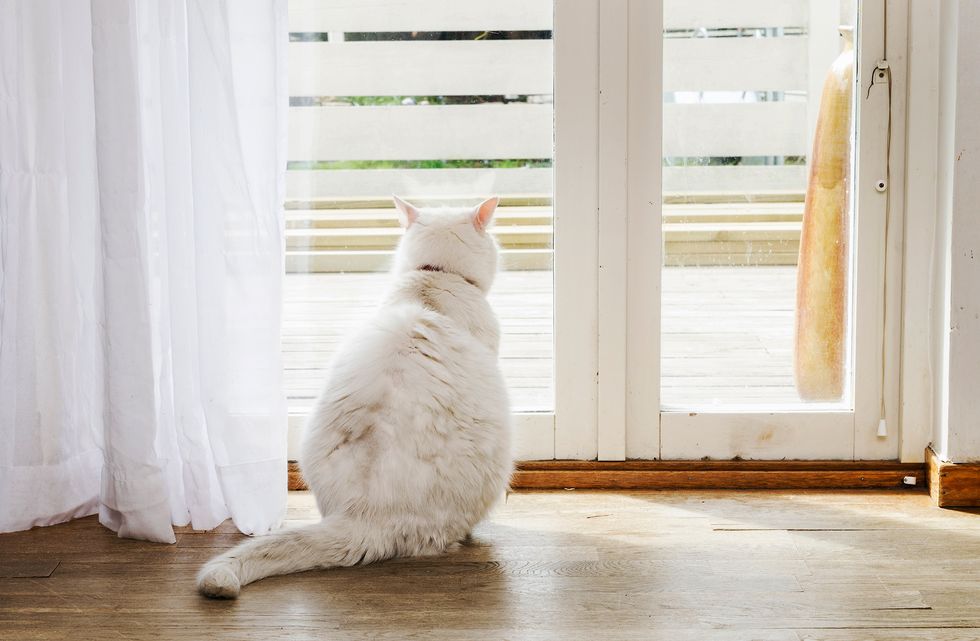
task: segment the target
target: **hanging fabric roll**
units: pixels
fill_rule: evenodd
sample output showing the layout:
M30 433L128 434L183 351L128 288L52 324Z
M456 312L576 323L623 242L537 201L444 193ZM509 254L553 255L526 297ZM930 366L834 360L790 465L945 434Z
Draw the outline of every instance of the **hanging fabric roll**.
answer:
M805 203L798 270L795 351L795 369L796 385L801 398L808 401L834 401L841 398L844 390L847 324L849 207L851 170L851 108L854 67L853 30L842 26L841 32L845 40L844 50L833 63L824 83L813 144Z

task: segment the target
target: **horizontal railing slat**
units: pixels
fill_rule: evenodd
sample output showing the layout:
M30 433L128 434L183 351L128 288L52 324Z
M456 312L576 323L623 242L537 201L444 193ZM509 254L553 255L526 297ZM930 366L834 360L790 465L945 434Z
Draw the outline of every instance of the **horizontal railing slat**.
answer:
M360 272L389 271L394 254L389 250L349 250L336 252L300 251L287 251L285 258L286 273L335 272ZM548 270L553 268L553 252L549 249L513 249L500 251L499 267L503 270Z
M551 40L518 40L514 41L446 41L424 42L396 41L342 42L295 42L290 44L289 87L292 96L386 96L552 94L553 84L553 49ZM804 37L775 38L701 38L667 39L664 44L664 90L669 91L738 91L753 90L786 91L807 89L807 45Z
M368 160L507 159L539 159L552 157L552 105L516 103L442 106L326 107L292 107L289 118L289 159L296 161ZM668 104L664 106L664 156L760 156L805 155L806 104L802 102L772 102L766 103L698 104Z
M734 223L799 223L802 219L804 204L802 200L775 202L767 202L754 199L750 201L718 203L685 203L665 202L662 209L663 224L695 224L722 225ZM396 227L400 225L398 213L389 199L379 199L378 206L364 207L361 202L353 203L350 207L322 208L302 208L290 207L285 210L286 230L306 229ZM553 216L552 204L534 205L515 205L501 204L494 213L494 226L537 225L551 225ZM414 199L414 204L424 204L429 201ZM465 203L468 199L452 199L458 203ZM330 203L340 205L337 200Z
M553 25L553 0L496 0L489 2L450 0L289 0L289 30L294 32L367 32L457 31L510 30L551 30ZM807 24L807 5L805 0L664 0L664 24L667 29L723 28L728 27L801 27Z
M289 160L401 160L550 158L552 154L553 109L550 104L492 104L439 106L330 107L292 107L289 116Z
M307 202L330 199L363 200L380 198L384 201L393 192L407 198L447 197L465 199L490 195L548 197L553 193L553 173L551 168L529 168L503 169L392 169L360 170L291 170L286 173L286 198L292 202ZM740 166L718 166L664 167L663 172L663 186L665 197L676 197L686 195L726 197L737 202L742 196L753 197L770 195L799 196L805 191L806 167L799 165Z
M778 102L714 104L664 104L663 153L666 157L733 156L774 156L806 154L806 102Z
M463 0L289 0L289 28L291 32L390 32L445 31L522 30L551 30L553 23L553 0L499 0L485 1Z
M290 44L289 84L291 96L389 96L551 94L553 89L553 49L551 40L471 41L402 42L380 41L331 43L323 42L295 42Z
M673 38L664 40L664 91L786 91L807 89L807 38L798 36L766 38Z
M553 190L553 172L551 168L518 168L514 169L396 169L316 171L308 170L295 170L286 172L286 191L288 200L313 200L327 198L350 198L386 196L394 192L405 197L430 197L449 196L465 198L494 194L507 195L550 195Z
M668 0L664 0L664 21L665 29L682 29L744 27L800 27L808 25L808 0ZM809 0L824 2L829 0Z
M737 202L743 197L760 196L778 196L803 195L806 185L806 166L798 165L736 166L711 166L663 167L663 190L666 197L688 195L702 197L709 196Z

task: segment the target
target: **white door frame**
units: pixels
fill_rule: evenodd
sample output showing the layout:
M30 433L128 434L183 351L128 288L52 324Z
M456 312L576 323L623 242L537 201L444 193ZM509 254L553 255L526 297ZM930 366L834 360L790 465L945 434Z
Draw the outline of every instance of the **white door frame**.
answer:
M852 281L853 411L843 411L829 406L776 411L766 408L741 408L732 411L660 412L660 457L667 459L713 458L780 459L893 459L899 454L897 429L886 430L886 436L878 436L880 419L896 417L897 400L891 391L896 381L881 378L893 362L894 348L885 333L886 251L886 228L892 237L901 230L886 224L888 192L874 189L879 180L887 180L889 84L899 75L895 69L881 77L875 70L884 57L884 0L862 0L858 20L858 77L855 89L858 135L855 181L857 213L854 237L857 250ZM889 21L889 31L901 28L905 21L898 19Z
M858 215L855 233L858 249L853 282L858 293L854 306L854 410L807 408L803 411L740 408L735 411L670 412L660 410L660 347L661 183L648 177L660 175L662 132L662 39L648 36L662 30L662 0L555 0L556 187L555 191L556 353L556 399L554 457L600 460L718 458L889 459L898 457L898 371L902 233L901 217L891 213L902 205L900 189L874 190L874 184L887 175L889 81L893 117L904 114L904 65L904 56L892 54L890 74L873 82L872 73L884 56L884 0L863 0L859 20L859 146L856 173ZM907 23L903 0L889 0L889 50L904 45ZM891 180L900 185L903 158L894 142L899 127L892 127ZM887 434L877 437L883 407Z
M554 266L555 280L555 428L550 454L543 458L592 459L596 456L598 426L598 353L597 349L598 303L598 100L598 44L599 0L554 0L555 114Z

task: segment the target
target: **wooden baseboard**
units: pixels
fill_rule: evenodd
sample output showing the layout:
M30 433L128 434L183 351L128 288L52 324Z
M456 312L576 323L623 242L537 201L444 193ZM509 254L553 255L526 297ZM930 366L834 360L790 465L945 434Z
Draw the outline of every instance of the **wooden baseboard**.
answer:
M928 472L929 491L934 502L940 507L980 507L980 464L959 464L942 461L930 446L925 449L925 456Z
M923 464L905 464L888 461L854 462L830 461L633 461L621 462L543 461L518 463L512 482L514 489L545 489L568 488L593 489L821 489L892 488L913 487L904 484L905 477L914 476L916 486L925 487Z
M595 461L528 461L517 464L511 483L512 489L621 489L625 490L732 489L876 489L926 487L925 465L920 463L900 463L891 461L659 461L599 462ZM296 462L289 464L289 490L307 489ZM905 484L906 477L915 477L914 485Z

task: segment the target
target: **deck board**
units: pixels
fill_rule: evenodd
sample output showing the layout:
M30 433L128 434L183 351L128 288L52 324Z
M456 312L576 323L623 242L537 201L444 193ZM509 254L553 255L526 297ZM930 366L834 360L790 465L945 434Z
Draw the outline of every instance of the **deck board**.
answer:
M793 383L792 364L796 268L778 267L667 267L663 271L662 401L666 406L687 408L746 403L792 404L800 402ZM311 403L324 379L326 366L343 339L374 311L389 275L376 273L301 273L286 275L283 327L284 375L291 411L300 412ZM501 364L510 389L513 408L520 411L547 411L553 409L553 273L545 271L502 271L491 293L491 301L500 318L502 329Z

